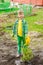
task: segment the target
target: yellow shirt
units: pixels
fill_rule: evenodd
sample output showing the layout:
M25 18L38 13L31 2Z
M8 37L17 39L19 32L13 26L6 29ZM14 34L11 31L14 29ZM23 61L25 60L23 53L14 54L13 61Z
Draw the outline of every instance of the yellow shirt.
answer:
M18 35L21 36L22 36L22 20L19 20L18 25Z

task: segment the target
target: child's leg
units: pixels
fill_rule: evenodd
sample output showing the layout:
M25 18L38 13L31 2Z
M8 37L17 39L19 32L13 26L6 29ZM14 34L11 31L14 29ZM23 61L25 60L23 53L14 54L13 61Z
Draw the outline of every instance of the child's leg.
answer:
M23 47L25 43L25 38L23 36Z
M22 39L19 35L18 37L18 54L21 54L21 41Z

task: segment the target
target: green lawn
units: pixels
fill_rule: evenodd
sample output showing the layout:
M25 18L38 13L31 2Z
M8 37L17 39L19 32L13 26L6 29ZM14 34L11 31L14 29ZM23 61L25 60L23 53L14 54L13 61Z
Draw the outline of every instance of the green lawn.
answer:
M34 16L26 16L25 19L28 23L29 32L30 31L35 31L42 32L43 34L43 25L39 25L35 24L35 22L42 21L43 21L43 9L38 9L38 11L37 9L35 13L38 15ZM13 23L11 22L12 23L6 22L6 24L4 23L2 23L3 28L4 27L9 26L13 26L14 22ZM4 29L5 32L12 33L12 30L10 30Z
M38 15L34 16L29 16L24 18L26 19L28 23L29 31L34 31L43 32L43 25L38 25L34 23L37 22L43 21L43 9L39 9L36 13Z

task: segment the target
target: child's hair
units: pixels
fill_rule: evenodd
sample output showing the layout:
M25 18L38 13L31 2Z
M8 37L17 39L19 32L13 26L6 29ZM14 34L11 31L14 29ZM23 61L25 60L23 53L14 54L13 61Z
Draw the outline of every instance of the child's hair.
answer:
M24 14L23 11L19 10L21 11L18 11L18 17L20 17L20 16L24 18Z
M24 11L20 10L19 9L18 14L22 15L20 14L23 14L23 12Z

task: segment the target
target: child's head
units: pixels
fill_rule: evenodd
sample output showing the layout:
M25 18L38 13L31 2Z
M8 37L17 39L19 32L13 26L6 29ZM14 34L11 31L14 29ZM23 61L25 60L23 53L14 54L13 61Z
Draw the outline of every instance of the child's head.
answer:
M24 18L24 16L23 11L19 10L21 11L18 11L18 18L20 19Z

